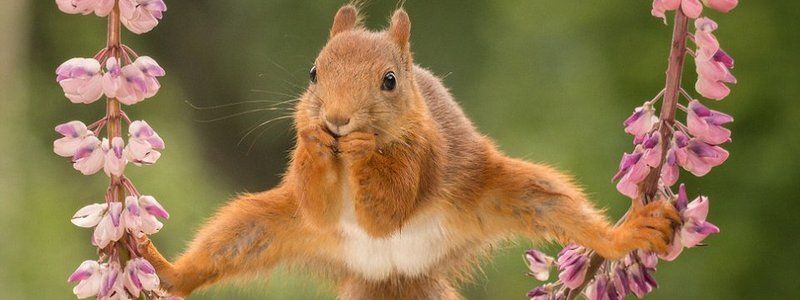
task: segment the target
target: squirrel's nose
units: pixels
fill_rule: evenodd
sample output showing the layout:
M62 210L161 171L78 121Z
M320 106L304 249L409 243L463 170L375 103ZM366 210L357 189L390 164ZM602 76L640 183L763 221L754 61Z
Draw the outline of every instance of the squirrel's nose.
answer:
M325 117L325 122L329 130L337 135L345 135L343 128L349 124L351 120L349 116L345 116L340 114L330 114Z
M331 114L333 115L329 115L326 117L326 121L330 126L340 127L348 125L350 121L350 117L338 114Z

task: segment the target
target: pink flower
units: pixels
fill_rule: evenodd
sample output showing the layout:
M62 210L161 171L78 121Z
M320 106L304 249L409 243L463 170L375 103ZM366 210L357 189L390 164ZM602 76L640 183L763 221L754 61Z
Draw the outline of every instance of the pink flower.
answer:
M132 65L127 65L123 67L122 66L120 75L118 88L115 93L118 100L122 103L128 105L132 105L142 101L147 98L145 94L149 94L145 81L145 78L143 73Z
M648 134L637 140L637 144L635 150L630 154L625 153L620 163L619 169L612 180L615 181L619 180L616 186L619 192L633 199L637 198L639 194L639 185L647 176L652 168L658 167L661 161L662 151L661 140L661 136L659 132L655 132L652 134Z
M97 60L90 58L72 58L59 66L56 71L57 77L57 81L63 89L66 97L73 103L80 103L89 104L99 99L102 95L102 76L100 73L100 65Z
M707 198L703 196L698 197L690 203L688 203L688 198L685 190L685 186L681 184L675 204L680 213L683 223L679 231L676 231L673 241L668 250L668 253L660 258L671 261L678 257L682 251L684 247L690 248L696 246L709 235L715 233L721 232L718 227L706 221L709 208L709 202Z
M63 137L53 142L54 152L58 155L64 157L70 157L74 156L82 141L88 136L94 135L93 133L87 129L87 127L83 122L77 121L72 121L55 126L55 131L61 134Z
M723 82L710 80L703 77L698 77L695 88L701 95L707 98L717 100L721 100L725 98L730 94L730 90Z
M718 27L714 21L708 18L700 18L695 21L696 32L695 33L695 41L697 48L695 59L698 78L695 86L697 91L706 98L717 100L721 100L728 96L730 90L724 83L736 83L737 81L730 71L733 67L733 59L721 49L717 40L713 33Z
M154 267L146 260L142 258L134 258L127 262L124 272L124 286L133 296L138 297L142 290L149 291L157 290L160 282L158 276L156 275Z
M123 274L119 262L115 261L111 261L105 268L102 279L102 284L98 295L98 299L129 299L125 290Z
M628 281L628 286L630 291L632 292L640 299L651 292L657 287L657 283L650 273L651 269L646 268L642 265L638 263L635 263L627 267Z
M665 16L666 11L677 10L680 6L682 0L654 0L652 6L651 14L656 17L662 18L666 23L666 14Z
M695 138L690 139L684 134L679 131L675 133L673 148L679 165L696 176L700 177L706 175L713 167L721 165L728 157L729 153L721 147L710 145Z
M167 10L167 8L163 0L120 0L119 4L121 16L121 21L132 33L140 34L148 32L158 25L159 21L163 16L163 12Z
M728 123L733 122L733 118L726 114L713 110L711 110L704 106L697 100L693 100L688 104L687 123L689 133L704 142L714 145L718 145L730 141L731 131L721 126Z
M680 241L683 246L691 248L699 244L710 234L719 232L719 228L716 226L706 221L709 208L709 202L707 198L708 197L700 196L687 205L686 209L681 212L684 223L681 229L681 237Z
M698 0L681 0L681 8L684 14L690 18L694 19L698 18L701 14L703 9L703 4Z
M619 180L616 187L619 192L631 198L638 198L639 190L638 184L646 178L650 169L642 159L641 160L643 153L637 153L635 152L630 154L624 153L621 161L619 170L612 180Z
M78 210L72 217L71 222L77 226L85 228L90 228L96 226L100 222L102 218L105 214L107 210L108 205L105 203L101 204L91 204L84 207Z
M143 56L138 58L132 64L121 67L119 76L114 80L115 76L112 75L108 81L106 89L110 90L116 87L116 91L113 93L120 102L127 105L132 105L155 95L161 87L156 77L164 76L164 71L151 57ZM113 65L109 65L109 73L114 67Z
M733 9L738 5L738 0L703 0L703 3L707 6L718 11L725 13L727 13Z
M60 10L69 14L81 14L86 15L94 12L97 16L104 17L108 15L113 8L115 0L56 0L56 3Z
M119 240L122 236L124 232L124 227L121 221L122 203L118 202L112 202L108 203L109 209L96 226L93 236L93 241L96 246L100 248L106 247L110 242Z
M654 168L658 167L661 161L662 155L661 136L660 132L654 132L654 133L647 135L640 145L637 145L637 149L643 153L641 160L648 166Z
M104 151L106 152L105 156L104 169L106 175L110 177L111 175L120 176L124 171L125 167L127 163L127 159L123 155L124 143L121 137L114 137L109 145L108 139L104 139L102 146Z
M636 108L631 116L626 119L623 124L625 127L625 132L638 137L650 133L659 120L655 115L655 110L652 105L646 104Z
M531 300L559 300L566 299L563 294L564 293L553 294L554 288L554 284L549 284L540 286L528 292L527 296Z
M90 175L95 173L104 167L104 161L105 153L102 148L101 142L97 137L90 135L83 139L77 148L72 159L74 168L85 175Z
M138 199L132 195L125 198L125 209L122 213L123 222L129 231L136 236L139 237L156 233L164 226L156 217L167 219L169 218L168 212L159 204L153 196L140 196Z
M552 266L554 262L553 258L552 258L541 252L536 250L531 249L526 252L525 256L525 260L527 264L530 271L529 274L535 278L540 281L544 281L548 280L549 276L549 271Z
M652 252L646 251L640 249L631 254L632 255L636 255L640 263L646 268L651 269L655 269L657 265L658 261L658 258L656 254Z
M560 251L557 264L560 271L559 278L568 288L573 289L578 287L584 282L589 263L588 259L584 253L584 249L574 244L570 244Z
M601 274L597 276L592 282L586 286L584 293L587 299L592 300L608 300L609 298L608 292L609 284L609 278L605 275Z
M86 260L68 277L68 282L80 282L73 289L73 293L80 299L88 298L98 294L102 283L102 272L100 264L96 261Z
M160 88L160 84L156 78L157 77L161 77L165 75L165 71L155 60L148 56L141 56L134 61L132 65L140 70L144 74L144 78L146 89L145 95L147 99L148 98L154 96Z
M720 47L719 43L713 33L718 27L718 24L709 18L703 17L695 20L695 29L694 41L698 48L697 55L704 58L709 58L719 51Z
M147 165L155 163L160 157L161 153L155 150L163 150L165 146L164 142L161 138L146 121L133 121L129 127L129 134L130 136L128 145L126 148L126 155L130 161L137 165Z
M118 61L115 57L109 57L106 61L106 71L103 77L103 90L108 98L116 98L117 90L119 90L123 83L124 83L121 78L121 68Z
M674 149L670 148L667 152L664 164L662 167L660 176L662 181L664 185L668 187L674 185L677 181L679 177L679 169Z

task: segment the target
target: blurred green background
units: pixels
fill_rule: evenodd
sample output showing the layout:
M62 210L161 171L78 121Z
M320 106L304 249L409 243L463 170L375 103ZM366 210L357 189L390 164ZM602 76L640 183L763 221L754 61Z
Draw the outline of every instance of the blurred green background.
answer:
M442 76L470 117L510 155L548 163L575 174L595 200L616 219L629 203L615 191L611 179L623 151L629 151L631 138L623 133L621 123L637 105L653 96L662 86L671 29L649 15L650 1L443 0L435 1L408 0L405 5L412 18L412 42L416 62ZM165 139L168 146L158 165L127 170L142 192L155 195L173 216L153 239L165 254L172 257L181 251L201 223L228 198L239 192L266 190L278 182L294 139L289 120L279 121L242 139L246 129L287 112L258 111L214 122L202 122L268 106L260 103L202 110L194 109L185 103L208 106L255 100L291 100L302 88L315 55L326 40L331 18L342 1L252 0L226 1L167 1L169 8L161 25L144 37L125 33L123 40L139 52L154 57L168 71L158 96L128 109L130 117L147 120ZM687 250L677 262L661 264L657 276L662 287L652 294L652 299L794 299L800 297L799 254L800 130L800 42L798 38L800 1L743 1L731 15L708 13L721 24L717 35L726 49L738 60L735 74L740 82L726 101L706 105L736 116L730 160L701 180L682 174L692 194L707 193L713 202L709 220L720 226L723 232L708 239L709 247ZM105 176L81 176L51 150L55 125L76 118L88 123L104 114L103 104L74 105L64 98L54 79L54 69L69 57L93 55L104 43L104 19L62 14L52 1L6 0L0 9L0 92L0 148L0 289L3 299L73 299L66 278L82 260L94 258L89 231L70 225L69 218L81 206L100 201L107 182ZM528 277L520 255L531 244L521 241L497 252L493 260L484 264L476 282L461 287L468 299L519 299L538 282ZM276 271L267 285L262 279L211 288L192 299L285 299L334 298L332 284L299 274ZM372 0L365 7L369 27L382 28L397 1ZM692 65L688 65L685 86L693 87Z

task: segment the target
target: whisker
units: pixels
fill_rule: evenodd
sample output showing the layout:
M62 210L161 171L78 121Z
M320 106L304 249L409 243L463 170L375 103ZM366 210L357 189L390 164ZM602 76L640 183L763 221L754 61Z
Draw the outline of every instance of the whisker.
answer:
M257 142L263 135L264 133L268 131L271 126L275 124L276 123L273 123L268 126L264 127L264 129L259 132L259 133L253 140L248 148L248 150L245 155L249 155L252 150Z
M240 112L225 116L217 118L206 120L194 120L197 122L204 123L208 123L215 122L232 118L256 112L269 111L294 111L294 108L281 108L272 107L268 108L259 108L246 111Z
M286 93L273 91L257 89L251 89L250 92L258 93L273 94L271 95L285 96L294 98L298 96Z
M273 107L276 107L280 105L287 104L295 102L300 101L300 98L295 98L293 99L286 100L284 101L276 102L269 106Z
M286 119L295 117L292 115L285 115L287 116L282 116L276 117L261 123L249 129L239 141L237 144L237 147L241 145L241 144L247 137L248 136L257 129L261 127L271 123L275 121Z
M284 67L272 59L271 59L267 57L266 59L271 63L282 70L290 76L295 80L298 80L298 78L288 70Z
M190 102L189 100L183 101L192 108L196 110L203 110L216 109L235 106L240 105L246 104L261 103L274 103L278 101L273 100L248 100L236 102L217 105L207 106L199 106Z

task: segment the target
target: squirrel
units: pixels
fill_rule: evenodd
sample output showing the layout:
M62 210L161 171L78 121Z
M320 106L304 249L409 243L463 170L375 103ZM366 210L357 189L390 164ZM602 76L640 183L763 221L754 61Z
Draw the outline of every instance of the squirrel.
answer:
M585 246L607 259L617 259L636 249L665 253L679 218L673 206L664 200L636 206L620 226L612 226L601 211L596 209L570 177L550 167L504 156L489 138L478 132L437 76L413 63L409 40L411 24L408 14L401 8L393 13L388 29L373 32L362 26L356 5L344 5L335 15L328 41L315 60L307 89L302 93L293 119L298 138L288 169L279 185L269 191L241 195L225 205L201 228L185 252L172 263L165 259L147 238L140 242L137 251L155 266L163 289L176 296L187 296L199 288L236 277L269 270L279 265L297 267L331 278L336 283L340 299L462 299L454 286L463 280L469 280L470 270L496 243L519 236L535 241L573 242Z

